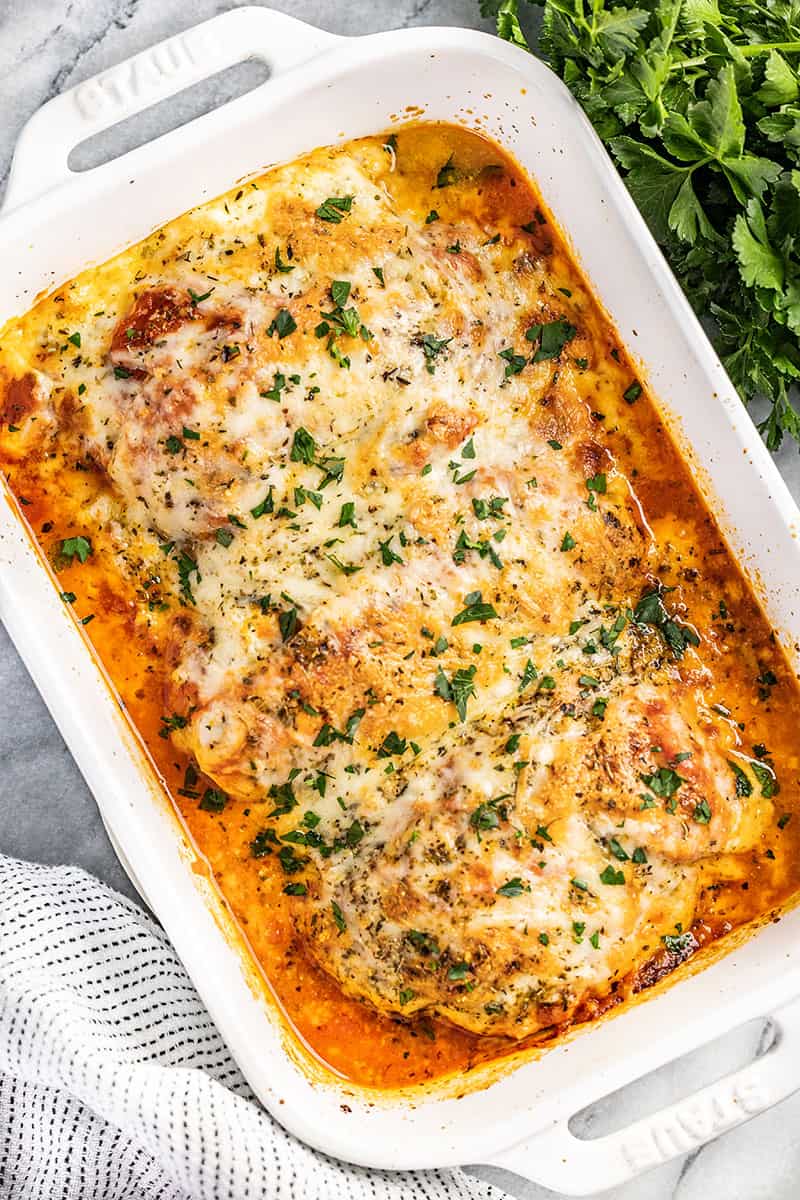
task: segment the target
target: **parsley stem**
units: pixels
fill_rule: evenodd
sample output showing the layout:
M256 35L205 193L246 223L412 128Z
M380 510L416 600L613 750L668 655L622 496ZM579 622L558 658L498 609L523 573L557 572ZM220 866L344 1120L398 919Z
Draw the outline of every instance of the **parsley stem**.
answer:
M743 56L748 57L755 56L765 52L769 52L774 50L789 53L800 53L800 41L791 41L787 42L757 43L736 47Z
M787 53L800 53L800 41L788 42L756 43L735 46L737 50L745 57L754 57L763 53L775 50ZM669 69L670 73L681 70L702 66L714 55L708 54L680 60L673 63Z

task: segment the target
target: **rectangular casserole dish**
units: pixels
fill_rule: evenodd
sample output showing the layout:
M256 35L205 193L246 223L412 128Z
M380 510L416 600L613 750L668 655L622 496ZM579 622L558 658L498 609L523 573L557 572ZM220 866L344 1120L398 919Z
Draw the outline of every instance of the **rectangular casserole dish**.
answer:
M18 144L0 230L6 268L0 287L0 322L27 309L37 295L143 237L153 228L248 176L319 145L371 133L410 116L461 122L500 142L536 180L627 346L634 351L731 543L748 570L795 665L800 628L796 507L609 160L571 96L545 67L520 51L480 34L454 30L416 30L343 41L270 10L241 7L147 52L48 103L28 124ZM796 1088L793 1040L800 1037L800 1009L788 1004L800 991L799 915L792 913L701 973L544 1055L473 1072L467 1095L456 1096L459 1081L387 1099L336 1080L303 1053L260 983L218 894L201 871L104 676L65 611L10 499L0 509L0 613L95 794L118 850L171 937L206 1004L257 1094L286 1128L327 1153L365 1165L396 1169L482 1161L504 1166L563 1192L581 1194L614 1185L756 1114ZM580 1142L568 1132L567 1118L588 1103L752 1017L773 1014L778 1032L773 1048L755 1064L659 1114L594 1142ZM68 151L87 137L210 74L247 57L261 57L273 71L267 83L235 102L104 166L76 176L67 166Z

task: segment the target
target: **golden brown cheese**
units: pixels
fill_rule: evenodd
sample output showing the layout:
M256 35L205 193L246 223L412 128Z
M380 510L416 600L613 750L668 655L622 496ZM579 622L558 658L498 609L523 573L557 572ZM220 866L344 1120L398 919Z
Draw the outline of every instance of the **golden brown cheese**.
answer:
M180 809L297 1029L332 1066L359 1081L389 1086L443 1073L592 1015L655 981L713 938L783 902L796 889L797 752L788 718L798 686L617 340L527 179L488 141L454 127L425 125L314 152L176 220L118 258L81 276L2 331L2 457L12 484L74 602L165 776Z

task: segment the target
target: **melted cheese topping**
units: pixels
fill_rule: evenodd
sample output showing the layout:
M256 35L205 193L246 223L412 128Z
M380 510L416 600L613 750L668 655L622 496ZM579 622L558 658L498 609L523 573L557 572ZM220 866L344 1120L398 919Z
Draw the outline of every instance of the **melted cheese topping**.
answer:
M784 716L797 687L619 344L528 182L491 142L446 126L421 126L312 153L178 219L109 263L87 272L2 331L2 461L82 617L100 615L89 629L171 785L182 812L301 1033L335 1066L362 1081L394 1084L455 1067L588 1016L651 983L714 938L784 899L797 887L787 819L796 798L797 757ZM110 638L124 624L139 662ZM336 1003L343 1039L322 1032ZM437 1049L419 1048L419 1029L435 1033ZM85 593L101 612L83 613Z

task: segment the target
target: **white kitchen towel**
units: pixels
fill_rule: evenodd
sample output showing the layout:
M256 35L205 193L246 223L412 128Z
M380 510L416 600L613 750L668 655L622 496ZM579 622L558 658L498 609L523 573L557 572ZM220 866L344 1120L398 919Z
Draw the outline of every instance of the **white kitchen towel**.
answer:
M0 1197L4 1200L293 1200L502 1200L500 1191L457 1170L401 1173L372 1172L340 1164L296 1142L257 1105L163 932L136 906L77 868L32 866L0 855Z

